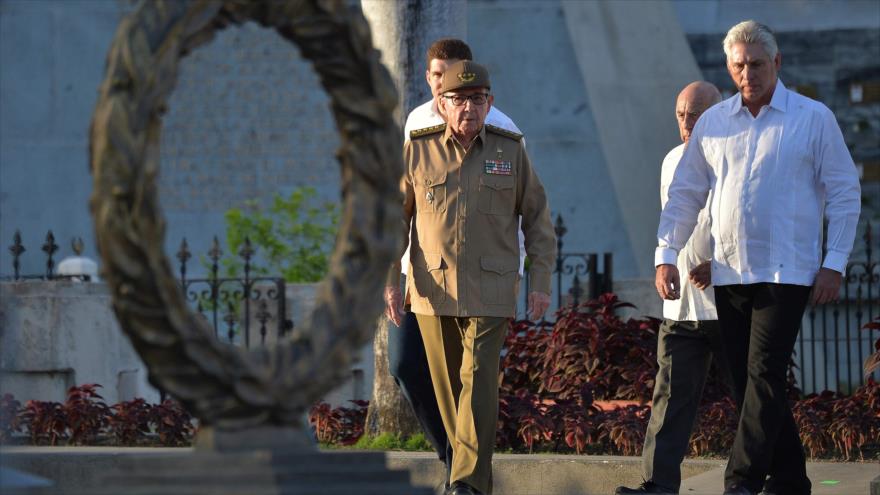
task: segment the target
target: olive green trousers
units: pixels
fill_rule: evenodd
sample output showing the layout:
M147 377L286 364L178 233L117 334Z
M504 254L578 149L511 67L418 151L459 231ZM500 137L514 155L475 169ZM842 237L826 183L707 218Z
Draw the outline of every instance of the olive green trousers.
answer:
M500 317L460 317L424 315L416 314L424 343L433 385L444 426L453 448L453 458L449 482L462 481L488 495L492 493L492 459L495 443L498 413L499 363L501 350L509 325L509 319Z

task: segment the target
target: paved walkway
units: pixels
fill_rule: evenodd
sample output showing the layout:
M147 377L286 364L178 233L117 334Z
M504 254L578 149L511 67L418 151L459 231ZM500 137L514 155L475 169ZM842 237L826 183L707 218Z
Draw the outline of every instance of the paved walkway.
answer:
M839 462L808 462L807 467L808 476L812 481L812 495L851 495L865 494L876 495L880 494L880 480L877 487L878 494L871 494L869 486L873 479L880 477L880 463L874 462L855 463ZM724 467L708 471L684 480L680 491L680 495L699 495L705 493L720 493L719 488L723 486Z
M497 454L494 459L495 495L611 495L617 485L636 486L641 480L641 463L639 457L603 456ZM75 486L93 486L96 477L133 456L150 456L177 455L188 453L190 449L89 447L15 447L0 449L0 465ZM880 462L841 463L825 462L810 462L807 467L812 482L814 495L880 495ZM681 495L718 495L722 492L724 460L689 459L682 465L683 483ZM388 452L387 459L388 468L408 470L413 484L432 487L443 477L443 467L432 453ZM870 491L870 482L878 477L876 493Z
M638 486L641 481L641 460L637 457L612 456L536 455L501 454L494 456L493 469L495 484L495 495L611 495L618 485ZM874 462L809 462L806 468L813 485L812 495L880 495L880 463ZM683 482L680 495L722 495L725 460L687 459L682 466ZM389 452L388 457L390 467L408 469L415 484L433 485L443 476L441 465L433 454L419 453ZM870 483L878 477L876 493L870 493Z

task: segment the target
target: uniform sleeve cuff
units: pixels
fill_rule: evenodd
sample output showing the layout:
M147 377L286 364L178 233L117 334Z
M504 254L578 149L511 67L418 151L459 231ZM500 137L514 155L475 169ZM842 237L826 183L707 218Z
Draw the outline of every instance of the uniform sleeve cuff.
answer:
M829 251L826 255L822 267L827 268L838 272L844 275L848 259L848 255L833 251Z
M660 265L667 264L676 265L677 261L678 255L677 251L672 248L666 247L657 247L655 251L655 256L654 260L655 264L655 267Z
M549 295L551 290L551 275L549 272L545 272L532 269L529 272L529 290L532 291L542 292Z

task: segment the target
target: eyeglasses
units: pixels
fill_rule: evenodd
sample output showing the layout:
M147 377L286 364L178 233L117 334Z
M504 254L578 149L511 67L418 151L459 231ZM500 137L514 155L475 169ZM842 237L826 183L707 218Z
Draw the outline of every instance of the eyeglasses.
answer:
M462 95L443 95L443 97L451 101L454 106L464 106L469 99L475 106L480 106L486 103L488 99L489 93L477 93L468 96Z

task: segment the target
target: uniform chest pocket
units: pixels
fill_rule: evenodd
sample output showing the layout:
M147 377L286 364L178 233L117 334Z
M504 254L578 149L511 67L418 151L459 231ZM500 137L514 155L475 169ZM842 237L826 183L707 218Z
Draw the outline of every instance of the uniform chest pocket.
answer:
M485 174L480 177L478 210L483 213L493 215L513 215L515 208L515 176L511 175L497 175Z
M442 213L446 211L447 207L447 175L445 171L441 173L422 173L414 176L414 182L413 186L418 213Z

